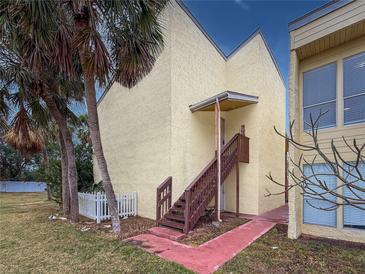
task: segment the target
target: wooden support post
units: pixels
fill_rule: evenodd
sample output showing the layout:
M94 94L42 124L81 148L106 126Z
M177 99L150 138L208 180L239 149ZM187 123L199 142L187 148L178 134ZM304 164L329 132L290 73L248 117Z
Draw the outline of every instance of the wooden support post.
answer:
M183 231L186 235L189 232L190 228L190 204L191 200L190 193L191 195L190 191L185 190L185 204L186 206L184 212L184 219L185 221Z
M216 100L215 109L215 113L216 123L215 121L216 129L216 141L217 161L217 183L215 199L215 216L217 221L221 221L220 216L220 198L221 178L221 122L220 107L218 97Z
M240 216L239 215L239 194L240 196L239 189L239 167L240 159L239 155L241 151L241 147L242 143L241 144L242 139L241 136L239 136L237 143L236 158L236 217ZM244 126L243 129L241 126L241 130L240 135L245 135L244 129Z
M239 165L238 154L237 154L236 171L236 217L240 216L239 215Z

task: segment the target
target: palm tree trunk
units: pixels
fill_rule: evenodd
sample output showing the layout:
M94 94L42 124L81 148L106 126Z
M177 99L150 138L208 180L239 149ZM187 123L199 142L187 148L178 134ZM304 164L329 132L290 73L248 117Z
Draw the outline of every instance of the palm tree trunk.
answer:
M42 98L45 102L51 114L55 120L57 124L62 135L65 146L65 149L67 157L69 191L70 193L70 219L72 223L77 223L79 220L79 211L78 196L77 177L77 173L74 148L71 135L68 129L67 124L66 118L62 115L56 104L54 100L51 96L47 94L43 94Z
M93 149L101 175L103 187L105 192L109 207L111 215L113 232L119 237L121 230L117 202L114 190L111 181L108 170L107 165L102 146L101 139L98 116L97 107L95 85L94 77L87 74L85 66L86 62L86 52L84 48L80 48L79 51L82 67L84 78L86 93L85 95L86 99L88 115L88 122Z
M70 193L68 179L68 170L67 155L64 142L63 137L60 130L59 131L59 140L60 148L61 160L62 180L62 199L63 213L67 216L69 216L70 212Z
M49 170L49 160L47 148L46 146L43 150L43 165L45 173L46 174L48 174ZM48 183L47 188L47 199L50 201L52 198L50 186Z

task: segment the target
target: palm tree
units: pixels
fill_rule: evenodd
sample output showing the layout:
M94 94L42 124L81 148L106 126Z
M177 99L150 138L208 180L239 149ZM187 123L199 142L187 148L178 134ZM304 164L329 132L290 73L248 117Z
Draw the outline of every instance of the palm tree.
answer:
M100 1L89 0L83 1L64 1L65 14L72 14L72 23L74 30L74 38L81 64L85 87L85 93L88 115L88 121L93 148L101 175L112 218L112 226L114 233L120 234L120 225L116 199L103 150L101 140L97 107L95 86L96 82L103 86L110 86L116 81L129 88L133 87L146 75L151 71L156 60L163 47L163 38L159 19L159 15L168 2L167 0L146 0L112 1L108 0Z
M98 118L95 87L96 82L101 86L110 87L115 81L129 88L133 87L151 71L156 60L163 47L163 38L159 18L160 13L167 4L168 0L127 0L123 1L111 0L74 0L58 1L54 0L46 1L20 1L2 0L0 7L2 30L7 30L15 24L17 31L12 34L19 40L18 36L19 28L28 35L22 37L26 46L24 53L25 66L30 69L36 78L44 82L44 69L50 62L59 71L72 78L77 70L81 69L84 82L90 132L93 148L100 171L112 218L113 232L120 234L120 224L115 196L102 146ZM57 122L61 124L60 129L65 125L50 98L41 93L43 99ZM74 48L76 48L78 56L75 60ZM77 60L80 60L81 67L77 66ZM65 139L66 148L69 148ZM8 13L3 13L4 8Z
M10 128L4 136L6 142L24 154L29 154L41 152L44 148L44 142L42 136L45 136L44 132L49 131L49 121L39 122L49 117L49 113L44 109L46 106L54 118L58 127L60 139L62 171L63 193L63 207L65 215L69 215L72 222L78 222L77 176L75 156L73 147L72 136L68 127L67 117L72 117L74 121L76 119L66 105L65 99L55 98L48 92L43 92L39 97L45 98L46 104L42 107L39 99L28 96L23 91L12 91L11 93L9 104L11 103L14 110L18 108L19 110L14 119ZM40 134L38 128L43 128L43 134ZM73 173L76 174L70 178L69 175ZM76 199L70 195L76 194ZM31 112L32 118L28 117ZM71 161L71 165L68 165L69 161ZM70 189L74 189L73 193ZM22 97L22 100L17 99ZM37 122L38 125L33 125ZM67 141L68 147L65 144Z
M56 122L61 133L67 157L67 173L71 203L70 216L71 222L77 222L79 217L77 185L77 174L74 149L70 132L67 123L66 109L61 103L61 95L67 93L67 88L75 89L76 85L63 86L71 81L64 78L72 76L72 80L76 78L75 67L72 61L73 56L69 51L67 26L63 24L67 20L61 20L58 1L20 1L2 0L0 4L0 32L1 76L5 88L14 85L22 88L26 98L36 98L44 101L50 113Z
M38 153L44 150L44 138L41 136L50 136L49 114L45 107L51 104L42 105L40 100L31 96L27 96L23 91L11 91L9 98L8 103L14 111L18 108L18 112L4 137L6 142L24 154ZM63 195L63 209L65 214L70 216L71 222L77 222L78 216L78 208L72 205L78 205L78 200L74 200L70 199L70 188L73 187L77 196L77 176L75 179L75 184L69 184L69 176L70 171L68 163L69 159L74 159L75 172L76 168L75 156L70 153L70 149L65 146L64 142L65 138L71 146L73 152L72 136L68 128L66 118L59 113L65 113L67 118L71 116L75 121L72 113L66 108L66 103L59 98L55 100L52 96L46 95L53 105L58 100L57 107L53 106L61 122L57 121L60 139L62 171ZM67 136L63 138L65 131Z
M0 56L12 56L15 58L4 58L1 64L0 76L2 84L2 91L7 90L14 100L14 89L18 87L23 100L39 102L40 97L45 103L49 112L55 120L61 133L67 157L67 181L69 185L70 199L70 211L66 208L65 213L70 212L70 218L71 222L77 222L79 217L77 183L77 173L74 149L71 134L68 128L67 122L66 113L71 113L67 111L66 103L62 101L68 98L59 96L65 91L62 91L62 85L68 82L58 78L52 73L51 67L47 71L51 74L41 80L36 80L30 69L24 66L25 60L20 54L20 52L10 51L17 48L10 44L0 43ZM14 132L15 127L12 131L14 137L22 133L18 130ZM30 139L23 139L25 145ZM22 118L26 118L23 111ZM27 129L31 130L33 128L29 127ZM9 137L7 141L12 141ZM33 136L35 134L29 133ZM26 146L24 150L28 149ZM15 99L13 102L17 102Z
M70 213L70 193L68 179L68 165L67 154L65 146L64 139L61 132L59 130L59 138L60 152L61 158L62 188L62 201L63 211L65 215L69 215Z

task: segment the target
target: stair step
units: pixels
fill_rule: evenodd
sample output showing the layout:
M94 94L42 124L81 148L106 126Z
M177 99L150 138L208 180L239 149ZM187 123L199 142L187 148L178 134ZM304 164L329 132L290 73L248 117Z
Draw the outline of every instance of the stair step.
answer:
M184 222L185 219L183 215L175 214L171 213L167 213L164 217L167 219L172 220L183 222Z
M175 206L185 208L185 202L183 202L179 200L173 205Z
M178 207L173 206L170 210L170 212L174 214L183 216L184 214L184 208Z
M160 225L173 228L181 230L183 230L184 226L184 224L182 223L177 222L168 220L167 219L163 219L160 221Z

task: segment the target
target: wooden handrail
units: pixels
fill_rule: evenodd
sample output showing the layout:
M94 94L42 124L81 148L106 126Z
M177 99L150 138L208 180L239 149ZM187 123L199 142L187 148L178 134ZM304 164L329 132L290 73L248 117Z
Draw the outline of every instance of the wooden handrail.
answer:
M206 171L210 168L212 164L216 162L217 158L216 155L205 167L194 180L190 183L186 189L188 192L191 189L202 176L202 175L206 173Z
M241 135L238 133L234 135L227 144L224 145L222 149L222 154L237 138Z
M216 163L217 159L216 155L203 170L199 174L186 189L184 193L185 199L184 220L185 218L184 231L186 234L194 226L201 216L211 200L214 196L216 187L217 173L217 168ZM221 182L222 184L233 167L238 161L239 140L240 134L235 134L227 144L223 148L221 152L222 162L222 178Z
M157 187L156 196L156 217L157 225L161 224L170 227L181 229L186 233L193 229L199 219L204 213L211 200L215 197L217 190L218 173L217 158L217 151L213 158L194 179L187 187L184 192L171 208L172 190L172 177L169 177ZM248 142L244 142L244 138L248 138L244 136L244 129L242 128L240 133L235 134L223 147L220 152L221 162L221 183L222 185L235 165L238 171L238 164L241 160L240 156L243 144L248 146ZM243 160L248 162L248 158Z
M161 216L162 216L171 208L172 188L172 177L170 176L165 180L157 187L156 194L156 219L157 225L160 220L161 220Z
M186 189L186 190L190 190L191 188L200 178L209 168L217 159L216 155L204 168L199 174L200 175L196 176L194 180L190 183ZM222 149L222 154L226 151L229 146L238 138L240 134L235 134L227 144L226 143Z

